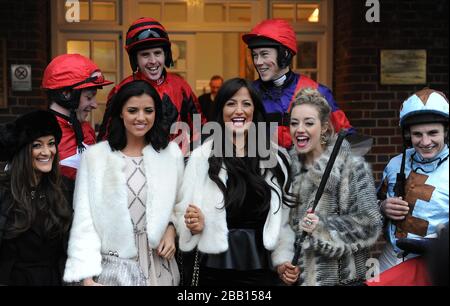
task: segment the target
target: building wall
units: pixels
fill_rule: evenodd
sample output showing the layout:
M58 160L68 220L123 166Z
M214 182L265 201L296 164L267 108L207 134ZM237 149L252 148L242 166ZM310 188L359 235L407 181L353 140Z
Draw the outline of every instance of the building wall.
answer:
M334 2L334 94L355 128L361 133L372 136L374 140L374 146L366 158L372 165L376 182L380 182L383 170L390 158L400 153L402 149L401 131L399 127L399 109L402 102L413 93L423 88L425 85L380 85L380 70L379 66L381 49L427 49L427 86L442 91L448 96L449 91L448 82L449 13L448 0L380 0L380 23L367 23L365 16L368 9L365 5L366 1L340 0ZM377 256L385 242L382 236L371 251L372 256Z
M442 91L448 96L448 73L449 63L448 59L449 31L449 0L380 0L380 23L368 23L365 18L368 9L365 5L366 1L340 0L334 2L334 95L359 133L374 136L374 146L366 158L372 164L376 180L380 180L384 167L390 158L401 152L401 132L398 126L399 109L402 102L413 93L423 88L425 85L380 85L379 78L380 49L427 49L427 86Z
M38 1L32 0L14 1L0 0L0 38L6 38L7 66L8 108L4 109L0 109L0 123L6 122L12 120L19 114L28 112L30 109L39 107L43 108L47 107L46 98L40 87L43 72L49 60L50 54L50 48L49 7L49 0L43 0ZM32 68L32 91L28 92L17 92L11 91L11 85L10 68L11 64L30 64Z
M424 86L382 86L379 82L379 50L384 49L427 49L427 74L428 86L448 93L448 0L380 0L380 23L368 23L365 18L367 8L364 1L340 0L334 2L334 48L333 87L336 98L359 133L374 136L374 146L367 158L373 167L376 180L380 179L383 168L389 159L400 152L401 148L400 130L398 126L398 111L401 101ZM18 1L0 0L0 37L5 37L7 42L8 96L8 109L0 109L0 123L11 120L19 114L38 107L45 108L47 104L45 96L40 87L41 78L46 65L50 59L50 0L28 0ZM32 64L33 89L31 92L11 92L10 64ZM225 76L230 66L228 61L223 67ZM223 59L232 55L224 51ZM204 78L210 77L211 72L205 73Z
M373 167L375 179L379 182L384 167L389 159L401 151L401 138L398 126L398 113L401 102L424 86L382 86L379 81L379 53L381 49L427 49L427 87L443 91L448 97L449 90L448 82L449 0L380 0L380 23L368 23L365 18L367 8L364 1L339 0L334 2L334 23L333 86L335 97L359 133L374 137L374 145L371 151L366 157ZM49 0L24 0L20 1L0 0L0 38L6 38L7 54L8 109L0 109L0 123L4 123L33 108L47 108L46 98L40 87L42 74L51 57L50 48L50 9ZM11 92L10 64L32 64L32 92ZM227 50L232 44L226 43L223 53L216 58L224 58L223 75L232 75L231 67L238 64L239 50L235 50L234 56ZM382 237L373 250L372 255L376 256L383 244ZM213 72L204 70L201 77L208 79ZM235 41L236 34L225 34L227 40ZM197 60L203 59L199 46Z

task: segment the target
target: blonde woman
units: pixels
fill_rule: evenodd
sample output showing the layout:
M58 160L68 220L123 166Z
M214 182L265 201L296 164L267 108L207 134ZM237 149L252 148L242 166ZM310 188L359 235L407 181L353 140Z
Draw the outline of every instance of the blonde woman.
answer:
M291 150L293 182L293 191L298 197L298 205L291 213L291 223L298 238L304 230L309 234L303 241L299 241L302 247L298 263L300 273L281 278L285 283L292 284L298 279L298 284L313 286L346 284L364 278L366 271L365 264L369 254L369 247L375 243L379 235L381 227L381 217L378 209L375 189L371 169L362 157L353 156L349 144L345 139L336 158L323 194L313 214L310 209L336 139L330 120L330 107L322 95L317 90L305 89L298 94L290 113L290 132L294 146ZM293 272L287 269L286 274Z

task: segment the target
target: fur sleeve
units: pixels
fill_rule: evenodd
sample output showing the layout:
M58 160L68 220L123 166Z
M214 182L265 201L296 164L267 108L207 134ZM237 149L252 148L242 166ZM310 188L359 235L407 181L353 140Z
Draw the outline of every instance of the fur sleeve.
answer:
M89 151L86 151L81 158L80 168L78 169L74 195L74 219L70 234L68 250L68 257L65 268L64 277L64 282L75 282L101 274L101 241L94 227L91 214L90 199L89 195L99 191L90 190L89 177L88 156Z
M176 154L177 172L176 191L177 193L176 198L176 202L174 203L179 203L181 200L180 192L182 183L183 181L185 164L184 166L184 157L182 154L181 150L177 149L175 153ZM174 205L174 209L172 211L170 218L170 222L172 222L177 229L177 218L175 208L176 210L176 205Z
M281 210L282 216L282 223L279 238L276 246L271 256L272 258L273 266L276 267L281 264L285 262L291 262L294 255L295 234L289 222L289 216L290 208L283 205Z
M176 228L177 232L179 236L179 246L182 251L191 251L198 243L199 239L199 235L195 235L193 236L186 226L184 222L184 215L186 210L188 206L192 201L194 196L194 192L196 181L196 157L192 156L189 160L186 167L179 191L177 204L175 205L174 212L174 224Z
M271 257L272 257L273 266L276 267L281 264L285 262L291 262L294 254L295 233L290 223L290 216L291 208L281 203L281 211L282 215L281 226L279 237L276 245ZM285 194L284 190L286 185L289 174L289 170L291 165L291 160L289 155L283 148L279 150L279 162L285 176L285 182L282 187L282 192L285 197L289 197L292 192L292 184L289 190L289 195Z
M376 195L375 188L370 168L362 159L354 158L352 163L346 165L347 169L343 175L337 198L339 199L338 208L338 212L334 214L323 216L318 213L319 221L318 226L311 236L304 243L305 248L313 247L318 252L324 256L332 258L338 258L344 255L348 255L373 245L376 241L380 233L382 223L381 218L376 201Z

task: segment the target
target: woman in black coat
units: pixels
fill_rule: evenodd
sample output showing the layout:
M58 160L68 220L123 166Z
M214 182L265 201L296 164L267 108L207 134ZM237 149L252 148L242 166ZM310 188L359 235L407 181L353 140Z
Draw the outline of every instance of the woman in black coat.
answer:
M0 285L61 285L63 271L66 255L68 232L72 217L72 211L64 195L58 164L58 157L57 146L61 138L61 131L55 117L49 112L40 110L31 112L0 128L0 160L8 163L0 181Z

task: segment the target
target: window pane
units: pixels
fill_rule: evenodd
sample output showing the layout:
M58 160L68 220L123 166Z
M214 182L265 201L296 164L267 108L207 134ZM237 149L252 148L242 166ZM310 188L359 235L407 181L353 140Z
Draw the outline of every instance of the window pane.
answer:
M319 5L317 4L297 4L297 21L300 22L319 22Z
M93 41L93 60L102 70L111 71L116 70L116 46L115 41Z
M250 4L230 4L229 9L229 21L232 22L251 22L251 8Z
M313 41L308 41L310 42L299 42L298 44L298 48L299 52L297 55L297 69L304 69L311 68L316 69L317 67L317 42Z
M161 4L157 3L139 3L138 8L139 14L137 15L142 16L144 16L153 18L157 20L161 20Z
M225 5L221 4L205 4L204 9L204 20L207 22L221 22L225 21L225 14L226 10L225 9Z
M67 43L67 53L69 54L73 54L77 53L89 58L90 58L90 42L88 41L74 40L68 40Z
M174 64L174 65L173 69L178 70L186 70L186 64L187 66L186 59L186 50L187 46L186 45L186 41L172 41L171 43L171 47Z
M115 2L110 2L94 1L93 4L93 14L92 18L93 20L102 21L109 21L114 20L117 18L115 17L116 11L116 6Z
M164 18L163 16L164 21L177 22L183 22L187 21L187 8L186 3L166 3L164 7Z
M89 2L87 1L79 1L80 5L80 20L83 21L89 20L90 16L89 11Z
M273 18L279 18L284 19L289 22L293 22L295 17L295 15L294 4L273 4L272 7L272 14Z

